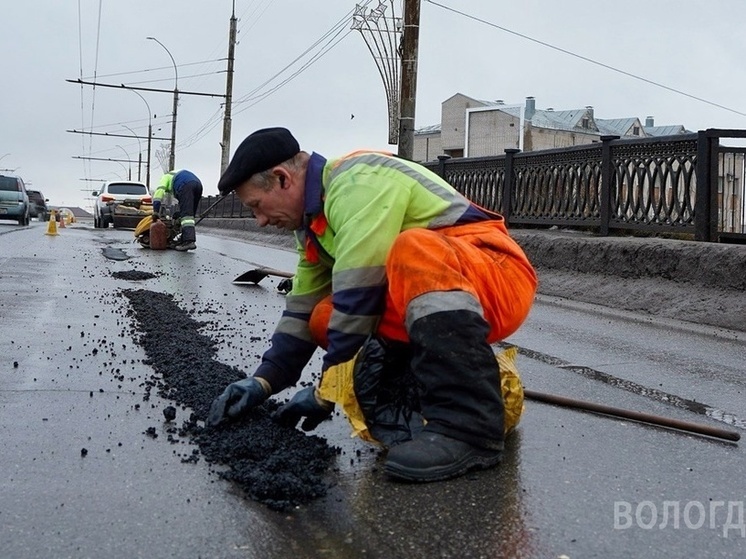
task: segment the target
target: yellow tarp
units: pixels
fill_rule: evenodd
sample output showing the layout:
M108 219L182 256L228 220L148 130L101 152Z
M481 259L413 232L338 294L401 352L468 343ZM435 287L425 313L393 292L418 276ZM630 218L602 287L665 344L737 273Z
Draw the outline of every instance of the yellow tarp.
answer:
M363 414L356 399L353 387L353 373L356 357L349 361L329 368L324 375L319 390L319 396L340 406L346 415L352 428L352 436L357 436L368 442L377 442L371 435L365 422ZM517 352L516 347L511 347L496 354L500 369L502 391L505 407L505 433L507 434L517 426L524 409L524 398L523 387L515 363Z

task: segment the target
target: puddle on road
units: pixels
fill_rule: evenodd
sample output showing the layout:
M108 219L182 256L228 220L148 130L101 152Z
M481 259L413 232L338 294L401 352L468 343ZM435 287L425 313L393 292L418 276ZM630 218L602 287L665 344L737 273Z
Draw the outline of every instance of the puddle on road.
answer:
M114 248L108 247L102 248L102 251L104 256L109 259L119 261L125 261L133 257L128 255L121 249Z

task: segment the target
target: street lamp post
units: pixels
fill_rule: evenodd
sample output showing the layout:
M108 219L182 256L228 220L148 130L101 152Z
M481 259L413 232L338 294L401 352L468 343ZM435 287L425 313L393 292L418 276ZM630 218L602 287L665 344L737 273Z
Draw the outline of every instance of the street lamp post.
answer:
M125 154L128 162L129 168L128 176L128 180L132 181L132 174L131 163L132 161L128 153L121 145L117 144L116 147L120 148Z
M167 53L171 59L174 68L175 76L174 95L173 99L172 120L171 146L169 162L169 171L175 169L175 154L176 132L177 117L178 97L178 72L176 63L168 48L155 37L147 37L148 40L152 40L158 43Z
M148 110L148 118L149 122L148 127L147 158L146 173L146 184L149 190L150 187L151 163L151 149L152 127L152 113L148 103L144 97L137 91L133 89L128 89L139 96L143 101L145 103Z
M138 181L141 181L141 176L142 154L142 147L139 136L129 127L123 124L121 125L134 135L138 142Z
M120 161L114 160L116 162L121 166L122 166L125 172L125 177L127 176L128 170ZM131 175L131 168L130 166L129 172ZM126 180L130 180L132 179L128 179Z

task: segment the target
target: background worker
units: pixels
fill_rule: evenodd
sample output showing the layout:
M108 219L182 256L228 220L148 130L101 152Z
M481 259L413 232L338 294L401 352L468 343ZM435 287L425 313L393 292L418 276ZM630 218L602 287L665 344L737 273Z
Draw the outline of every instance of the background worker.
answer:
M174 248L180 251L195 250L196 246L195 216L203 191L203 187L198 177L188 170L175 170L167 173L162 176L159 184L153 196L153 208L154 216L159 215L164 195L173 194L179 202L179 209L181 233L180 241Z
M355 152L335 160L302 151L294 137L284 127L255 131L240 144L218 185L221 194L232 192L253 212L260 226L272 225L295 231L299 249L299 261L283 313L255 375L232 384L213 402L207 423L214 426L229 418L238 418L273 395L296 383L317 346L309 324L330 293L331 305L322 371L353 358L370 334L410 345L410 371L417 380L421 412L427 423L412 439L389 448L384 467L387 475L407 481L433 481L458 476L472 469L492 467L501 460L504 412L498 366L490 344L511 335L527 317L535 295L536 275L521 248L509 237L502 217L475 206L442 179L421 165L380 152ZM276 413L281 421L293 425L305 417L302 427L308 431L330 416L333 405L320 399L314 386L300 391Z

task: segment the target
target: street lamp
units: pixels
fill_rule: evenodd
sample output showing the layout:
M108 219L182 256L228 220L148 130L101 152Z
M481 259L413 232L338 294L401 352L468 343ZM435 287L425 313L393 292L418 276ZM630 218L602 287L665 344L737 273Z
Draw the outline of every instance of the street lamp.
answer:
M128 90L138 95L143 101L145 103L148 110L148 117L149 121L148 130L147 158L146 175L146 184L149 190L150 186L151 153L152 124L152 113L148 103L144 97L137 90L133 89Z
M4 155L0 156L0 160L1 160L5 157L9 155L11 155L11 153L5 153Z
M117 144L116 147L120 148L125 154L129 165L128 180L132 181L131 164L132 161L128 153L121 145Z
M169 162L169 171L175 169L175 154L176 132L177 117L178 95L178 73L177 66L174 59L169 50L159 40L154 37L146 37L146 39L155 41L165 50L171 59L174 67L175 76L174 95L173 101L172 120L171 147Z
M138 142L138 181L141 181L141 175L142 153L142 147L139 136L129 127L123 124L121 125L134 135Z
M125 177L127 176L128 170L121 162L117 160L113 160L121 166L122 166L125 172ZM131 167L129 171L131 174ZM127 180L129 180L128 178Z

